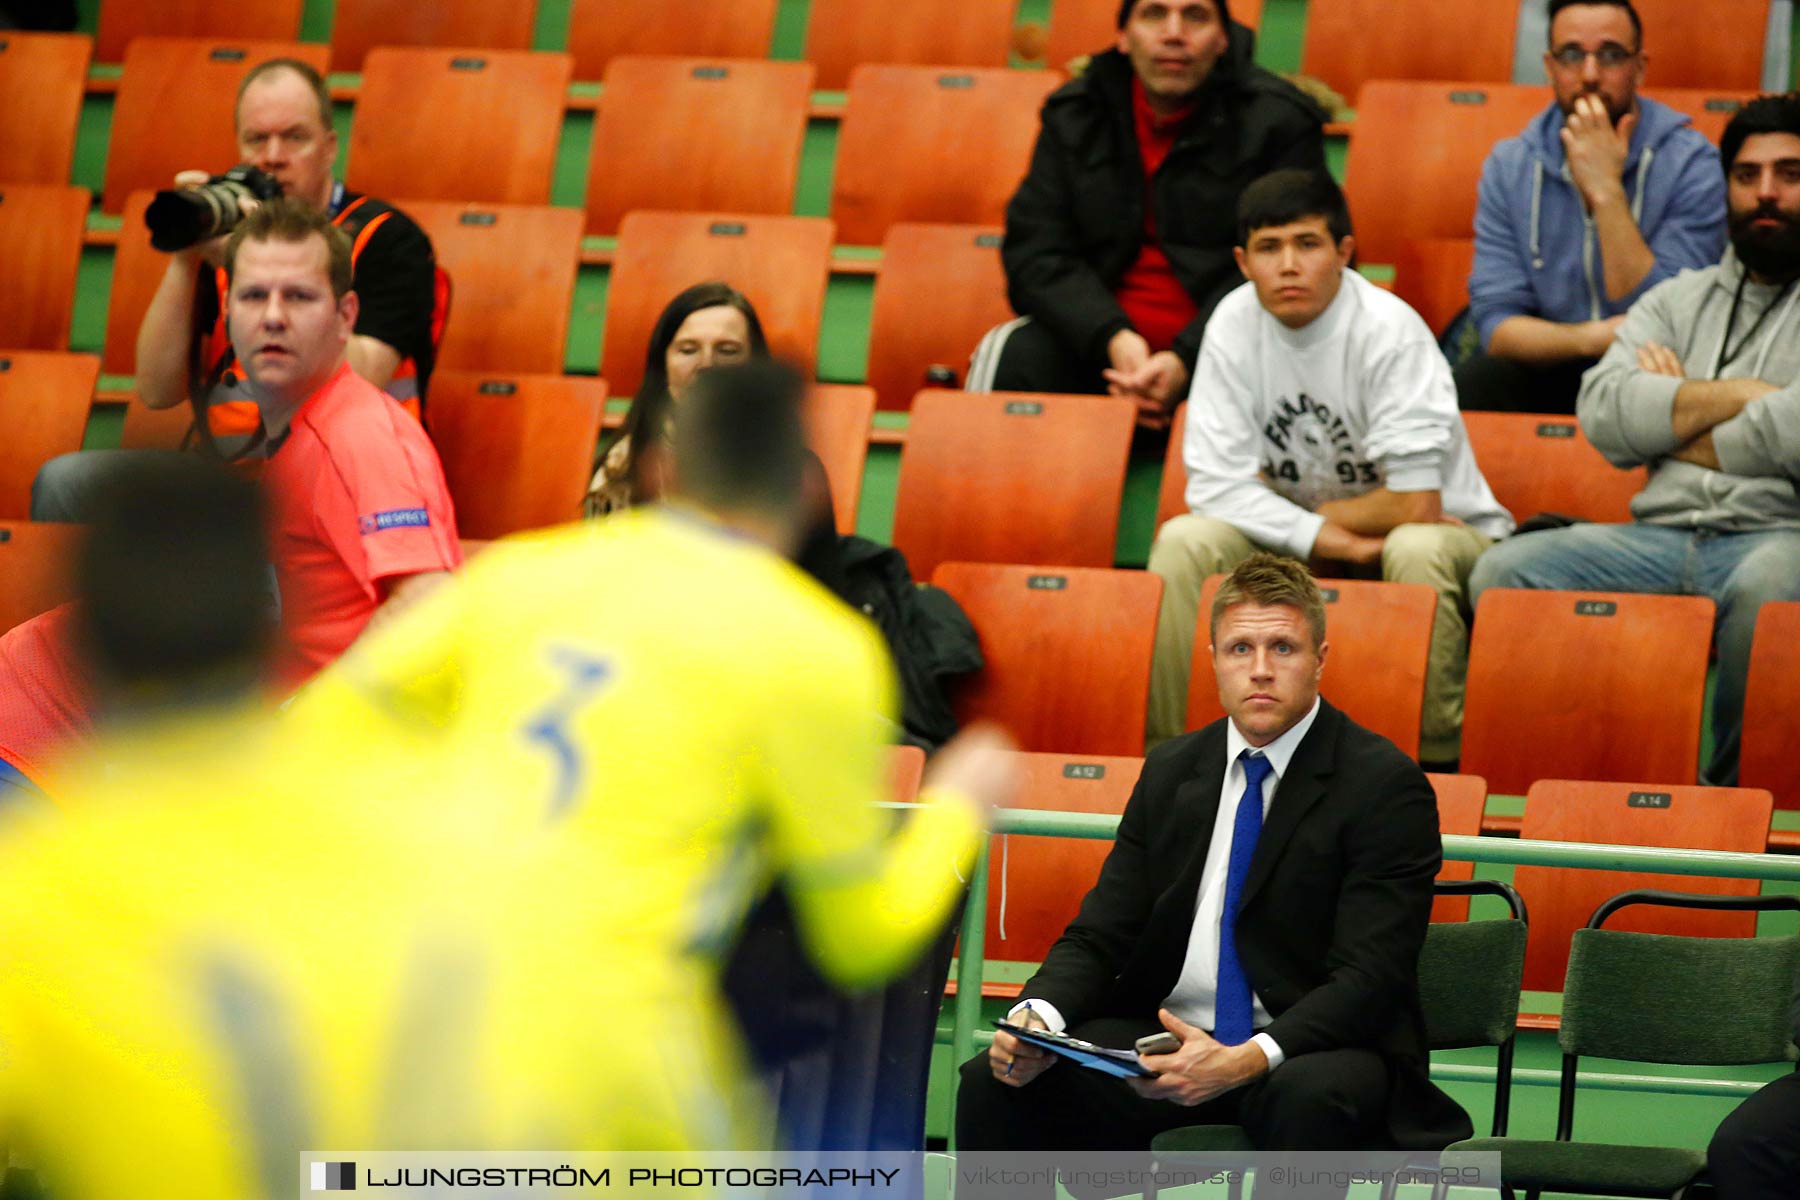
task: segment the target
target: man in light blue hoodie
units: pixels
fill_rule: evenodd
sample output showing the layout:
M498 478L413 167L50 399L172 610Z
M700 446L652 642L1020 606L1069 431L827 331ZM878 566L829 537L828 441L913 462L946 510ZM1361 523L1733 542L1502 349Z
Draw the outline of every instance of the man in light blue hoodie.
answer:
M1641 22L1628 0L1549 0L1549 45L1544 62L1556 99L1519 136L1498 143L1484 164L1475 219L1476 251L1470 286L1471 310L1484 351L1458 366L1456 380L1461 408L1572 413L1582 373L1604 353L1629 306L1649 288L1683 270L1717 263L1725 238L1725 195L1717 151L1680 112L1637 94L1646 68Z

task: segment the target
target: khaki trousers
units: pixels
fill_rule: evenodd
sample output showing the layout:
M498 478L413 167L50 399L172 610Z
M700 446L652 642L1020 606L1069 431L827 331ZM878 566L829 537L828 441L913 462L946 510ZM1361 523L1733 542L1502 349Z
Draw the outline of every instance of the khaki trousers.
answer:
M1467 661L1468 579L1477 559L1493 543L1489 537L1467 526L1443 523L1402 525L1386 536L1380 574L1386 581L1420 583L1432 587L1438 597L1427 666L1421 729L1421 759L1443 763L1458 757ZM1163 580L1164 588L1154 652L1147 729L1147 748L1183 732L1201 589L1208 575L1228 573L1259 548L1230 524L1192 513L1176 516L1162 526L1150 551L1148 568Z

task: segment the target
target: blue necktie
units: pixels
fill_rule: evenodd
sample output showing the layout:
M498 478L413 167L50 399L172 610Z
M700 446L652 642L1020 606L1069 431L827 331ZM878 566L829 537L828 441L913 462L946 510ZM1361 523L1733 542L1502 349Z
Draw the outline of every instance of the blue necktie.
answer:
M1263 822L1263 784L1274 768L1263 755L1247 750L1240 756L1246 776L1246 787L1238 803L1232 833L1220 929L1220 939L1213 1037L1223 1045L1237 1045L1249 1040L1253 1032L1251 986L1243 970L1237 950L1235 927L1243 889Z

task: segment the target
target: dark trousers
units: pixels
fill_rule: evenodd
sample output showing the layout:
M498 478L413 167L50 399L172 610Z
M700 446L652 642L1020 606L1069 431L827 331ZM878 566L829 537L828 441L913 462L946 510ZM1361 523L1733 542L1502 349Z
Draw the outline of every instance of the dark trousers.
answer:
M1102 360L1086 361L1043 325L1028 318L1018 318L987 331L974 353L964 387L971 392L1025 392L1073 394L1105 394L1108 389L1102 373L1110 364ZM1134 429L1131 457L1161 460L1169 444L1167 431L1138 425Z
M957 1098L956 1121L958 1159L985 1151L1145 1151L1155 1134L1189 1125L1240 1124L1258 1151L1377 1150L1391 1148L1384 1124L1390 1078L1384 1061L1374 1051L1345 1049L1298 1056L1256 1081L1193 1108L1138 1097L1125 1081L1060 1061L1024 1087L1012 1088L993 1078L985 1051L963 1065ZM1126 1047L1162 1026L1152 1020L1101 1018L1076 1026L1070 1033L1102 1045ZM959 1188L958 1200L982 1192ZM1265 1188L1258 1196L1276 1194Z
M1104 360L1088 360L1049 330L1047 326L1027 318L1019 318L993 328L985 335L972 356L966 386L969 391L1011 391L1084 394L1102 394L1107 388L1101 373L1109 364Z
M1800 1175L1800 1074L1789 1073L1761 1088L1723 1120L1706 1151L1709 1169L1719 1200L1792 1200Z
M1467 411L1490 411L1573 414L1583 374L1596 360L1582 359L1551 365L1540 366L1478 353L1455 367L1453 374L1460 409Z

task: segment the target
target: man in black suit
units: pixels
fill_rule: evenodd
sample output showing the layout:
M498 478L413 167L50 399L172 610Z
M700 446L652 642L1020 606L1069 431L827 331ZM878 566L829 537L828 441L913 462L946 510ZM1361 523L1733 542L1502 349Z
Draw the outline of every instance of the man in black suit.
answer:
M1212 651L1226 719L1167 742L1148 757L1098 881L1013 1010L1013 1018L1120 1048L1164 1028L1181 1040L1178 1051L1143 1059L1158 1078L1129 1082L1072 1066L1001 1031L990 1050L962 1066L956 1124L959 1150L1142 1150L1159 1131L1190 1124L1241 1123L1258 1150L1437 1149L1471 1131L1468 1115L1429 1081L1415 971L1442 854L1434 794L1422 771L1390 742L1356 725L1317 695L1327 649L1322 595L1302 563L1261 552L1244 561L1221 587L1211 615Z
M1796 1179L1800 1179L1800 1070L1783 1075L1752 1094L1719 1125L1708 1147L1708 1166L1715 1191L1720 1200L1781 1200L1793 1196ZM1800 1045L1800 979L1788 1011L1794 1040Z

